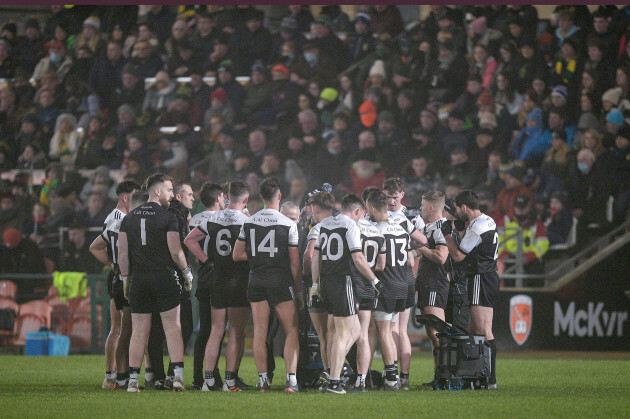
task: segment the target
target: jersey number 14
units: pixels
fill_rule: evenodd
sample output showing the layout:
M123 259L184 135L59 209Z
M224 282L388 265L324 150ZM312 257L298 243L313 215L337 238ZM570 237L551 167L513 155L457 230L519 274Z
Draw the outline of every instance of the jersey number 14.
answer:
M275 230L270 230L258 245L256 245L255 230L252 228L250 237L251 241L251 253L252 257L256 256L256 252L263 253L268 253L269 257L273 258L278 251L278 249L275 245Z

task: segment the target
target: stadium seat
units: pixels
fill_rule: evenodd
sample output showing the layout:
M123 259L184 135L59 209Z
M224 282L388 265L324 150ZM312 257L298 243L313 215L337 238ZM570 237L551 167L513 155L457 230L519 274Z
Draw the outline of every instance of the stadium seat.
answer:
M549 250L566 250L571 248L576 245L577 239L577 226L578 222L577 218L573 217L573 221L572 226L568 235L567 234L567 239L565 243L555 244L557 245L550 246Z
M65 334L67 326L72 319L72 313L68 304L68 303L59 299L58 296L50 296L45 299L52 306L52 312L51 321L52 329L55 333L60 334Z
M45 324L46 320L40 316L36 314L32 313L27 313L25 314L21 314L16 318L15 327L15 338L12 343L15 345L24 345L25 343L26 333L31 332L40 331L41 326Z
M91 323L90 319L83 317L74 319L69 325L68 330L68 335L71 340L71 348L76 349L89 349L91 345Z
M91 317L91 306L89 305L80 305L76 307L76 309L72 311L72 317L75 319L82 317L84 317L90 319Z
M34 314L40 316L44 321L48 329L50 329L51 325L52 306L47 302L43 300L35 300L20 305L20 315L25 314Z
M3 297L9 298L15 301L15 297L17 292L17 286L13 281L9 280L4 280L0 281L0 296Z

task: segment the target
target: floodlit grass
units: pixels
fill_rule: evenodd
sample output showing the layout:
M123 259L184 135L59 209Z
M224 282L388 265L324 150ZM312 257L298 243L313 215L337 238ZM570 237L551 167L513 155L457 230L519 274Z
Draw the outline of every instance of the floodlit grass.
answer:
M142 391L139 395L100 389L103 378L103 356L44 357L0 356L0 417L58 417L176 418L199 417L290 417L400 417L558 417L579 418L583 417L616 418L630 418L630 358L628 354L527 353L521 354L499 354L497 372L500 391L443 391L417 390L418 386L432 376L432 360L425 354L413 356L411 380L417 391L395 393L374 391L363 394L332 395L313 392L302 394L286 394L281 391L284 385L284 364L280 358L273 391L265 395L252 391L240 393L205 393L189 391L183 394L170 392ZM253 358L244 358L240 374L248 384L254 384L257 378ZM192 358L186 357L186 385L192 382ZM380 367L378 358L374 367Z

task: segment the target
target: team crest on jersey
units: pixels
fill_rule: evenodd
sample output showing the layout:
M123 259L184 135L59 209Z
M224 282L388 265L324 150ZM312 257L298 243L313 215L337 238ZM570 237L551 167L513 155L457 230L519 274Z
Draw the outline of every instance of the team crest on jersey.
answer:
M514 295L510 300L510 329L514 340L519 346L524 344L528 338L531 330L533 317L533 310L532 298L526 295Z

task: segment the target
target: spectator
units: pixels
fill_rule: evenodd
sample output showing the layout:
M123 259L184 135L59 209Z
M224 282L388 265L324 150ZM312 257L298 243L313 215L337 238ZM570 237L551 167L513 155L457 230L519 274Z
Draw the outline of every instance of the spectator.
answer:
M600 113L599 108L595 108L594 99L593 97L587 94L582 94L580 101L580 105L581 111L576 128L576 132L574 138L574 147L580 147L585 133L590 130L599 131L603 128L598 117Z
M100 56L105 51L107 43L106 42L106 36L100 32L101 24L100 19L96 16L89 16L83 23L83 28L80 34L76 38L73 44L73 54L75 55L79 48L86 46L90 48L95 56Z
M107 185L101 185L101 187L96 186L91 193L90 193L86 202L86 208L77 212L76 215L77 220L81 222L86 228L93 227L102 227L105 219L110 211L110 209L105 206L106 197L108 189Z
M592 129L588 129L583 135L581 145L581 149L587 149L591 150L596 158L603 154L606 150L602 143L602 138L601 134L597 131Z
M387 34L394 38L402 32L404 28L404 25L400 11L396 5L375 5L369 7L369 13L372 21L371 24L371 30L377 35Z
M169 75L166 71L160 70L155 74L155 83L147 90L142 107L142 111L154 117L160 114L163 110L167 109L168 105L175 99L177 85L175 81L171 79Z
M10 43L3 39L0 39L0 78L11 79L13 78L15 73L16 65L14 58L11 54L12 47Z
M175 21L176 16L169 6L163 5L151 5L147 14L143 16L143 21L150 22L156 33L157 39L161 45L168 39L170 29Z
M442 190L443 186L442 179L438 172L434 170L425 155L417 154L412 157L403 177L404 183L404 188L405 196L409 203L413 207L419 207L421 203L421 199L424 194L431 190Z
M94 274L98 273L103 269L103 265L90 253L90 244L86 239L86 235L85 226L77 222L73 222L68 229L68 241L64 244L62 262L59 269L64 271L83 272L90 274Z
M228 124L232 125L234 121L235 115L234 109L228 102L227 96L223 88L216 88L210 96L210 106L204 115L204 127L209 129L211 119L216 116L221 116Z
M245 96L245 89L235 78L232 63L230 60L224 60L218 69L218 81L215 86L215 90L219 88L224 90L229 104L231 105L233 109L242 109L243 103Z
M472 57L473 59L469 66L470 74L478 75L482 80L482 84L485 89L490 88L491 83L492 83L497 66L497 62L488 52L487 46L482 43L479 43L474 46Z
M344 70L347 66L348 51L344 43L337 36L332 27L333 23L331 17L322 12L315 22L311 25L314 36L314 39L320 51L325 51L335 64L338 73Z
M309 81L316 78L326 85L333 85L335 80L334 75L337 73L335 64L330 57L321 51L317 43L311 41L304 43L303 54L296 58L295 63L290 67L291 79L295 84L305 87Z
M4 245L0 251L0 272L13 274L18 273L27 274L46 273L43 255L36 244L28 238L22 236L20 232L15 228L11 228L4 231L3 240ZM47 280L29 278L21 281L16 281L18 286L16 301L22 303L35 299L44 297L47 293Z
M229 181L233 178L233 168L234 154L237 150L236 143L236 135L230 125L224 125L218 136L219 141L218 146L213 152L192 167L197 176L204 177L209 181L220 184Z
M177 43L177 51L175 55L169 59L166 65L166 68L172 77L183 77L190 76L191 72L196 71L195 67L200 66L200 56L197 55L191 42L184 38Z
M220 34L211 45L212 49L210 54L205 55L206 58L202 65L203 75L212 77L215 76L223 61L227 61L231 62L230 55L231 57L229 46L229 36L226 34ZM204 55L199 55L204 58Z
M133 49L134 53L132 57L129 61L135 68L135 69L138 78L142 83L146 78L155 76L158 71L162 70L163 66L159 57L154 52L154 50L149 41L139 41L134 44Z
M39 22L36 18L30 17L25 24L25 36L19 38L15 50L18 66L26 70L27 74L32 74L37 64L44 55L45 57L44 40L41 35Z
M48 72L54 72L59 84L63 82L71 67L73 62L72 58L66 54L66 47L64 43L56 41L46 43L46 48L48 56L41 59L35 68L32 78L39 82L43 75Z
M358 62L372 52L375 48L375 40L370 30L371 22L371 17L366 12L359 12L355 15L354 24L354 32L349 36L348 41L349 63L356 63Z
M272 84L266 80L265 69L261 64L254 64L251 70L251 83L246 92L241 113L239 120L247 122L249 126L258 126L264 114L270 105L272 90Z
M559 178L566 184L575 176L576 160L576 154L572 148L566 143L566 132L562 130L552 132L552 145L550 149L546 151L544 159L540 168Z
M545 149L551 145L551 133L554 131L564 130L567 136L567 144L571 147L573 147L573 140L575 133L575 126L569 125L567 122L567 116L566 109L553 107L549 110L548 119L548 127L543 133Z
M455 182L461 185L465 189L470 189L478 183L478 176L471 166L468 153L464 148L454 148L450 154L450 165L447 170L445 176L447 182Z
M544 274L544 264L542 259L548 250L550 245L545 226L536 215L534 209L533 202L527 195L519 195L515 201L513 213L497 219L497 228L505 228L504 232L500 234L499 241L502 245L499 251L499 258L497 262L499 274L505 270L505 260L509 257L515 257L517 253L519 244L517 238L514 234L515 229L522 228L523 239L522 246L524 271L528 274Z
M136 113L141 111L144 100L145 93L144 86L144 81L139 79L134 64L128 63L123 67L120 85L111 92L111 109L117 109L123 105L129 105Z
M273 42L270 63L275 64L280 63L286 66L290 66L295 58L296 53L301 53L302 47L306 39L301 33L297 31L297 20L292 16L285 16L280 23L280 28L278 34ZM290 44L292 48L288 48Z
M550 201L549 209L546 214L544 224L546 228L550 246L566 243L569 234L573 224L573 217L570 211L564 206L567 198L566 193L558 192L552 195Z
M102 164L103 160L101 144L104 138L103 126L103 122L99 115L91 117L86 131L77 148L75 160L75 169L94 169L101 164Z
M79 135L76 129L77 127L76 118L71 114L64 113L57 117L55 127L54 134L50 141L49 152L49 157L60 161L66 169L70 169L74 167L76 153L79 143Z
M381 187L386 177L385 171L380 168L380 164L377 159L375 149L371 148L367 148L355 154L351 160L351 167L349 173L349 187L352 193L359 194L367 187L370 186Z
M534 198L533 194L529 188L523 184L523 180L527 171L521 166L517 165L513 165L510 169L505 172L505 185L498 194L495 209L499 214L504 215L511 214L514 208L514 203L518 196L525 195L534 203Z
M36 170L43 169L47 166L47 161L46 156L44 152L40 150L36 144L27 144L18 158L17 167L19 169L32 170Z
M243 76L248 75L253 64L258 61L267 65L270 56L272 45L272 37L269 31L263 27L263 23L264 13L252 8L251 14L248 16L245 27L237 28L232 38L230 44L230 49L239 53L233 56L234 68L234 74L238 76Z
M351 26L349 18L347 14L343 12L340 6L335 4L336 5L327 5L323 6L321 10L320 15L324 15L329 17L331 21L330 25L329 25L332 32L340 34L345 34L351 31Z
M296 20L297 24L297 31L301 33L305 33L310 31L311 25L314 19L309 9L309 5L288 5L290 15Z
M324 132L323 139L323 147L319 149L314 158L313 166L314 170L312 183L321 184L327 181L334 186L340 185L345 176L346 163L349 152L344 149L341 139L338 133L332 130Z
M579 172L572 180L567 188L569 192L569 198L567 205L572 211L574 217L578 218L578 238L583 239L588 227L602 227L607 225L606 214L606 207L611 191L610 181L604 166L605 157L596 158L592 151L587 149L581 149L577 156L577 167Z
M444 41L439 43L438 65L434 73L434 81L432 87L441 90L433 94L432 98L439 99L445 102L450 102L455 100L465 89L467 73L467 63L465 57L456 51L454 42L449 38Z
M122 54L122 45L114 40L107 43L106 54L97 57L87 79L88 83L93 90L100 97L103 108L112 110L119 104L115 103L116 91L123 89L124 70L131 71L131 68L125 66L126 62Z
M630 127L626 123L617 133L614 145L603 157L603 164L607 171L608 177L608 181L612 188L611 194L615 199L615 207L614 222L620 222L626 218L628 209L630 206Z

